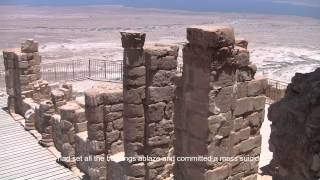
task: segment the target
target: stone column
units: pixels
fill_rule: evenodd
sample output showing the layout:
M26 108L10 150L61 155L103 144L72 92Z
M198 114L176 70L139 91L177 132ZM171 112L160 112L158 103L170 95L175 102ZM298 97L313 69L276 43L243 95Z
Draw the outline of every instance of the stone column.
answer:
M54 132L53 131L54 138L54 144L57 149L61 152L61 159L60 159L66 166L70 168L74 167L76 162L75 159L75 135L78 133L83 131L84 129L80 129L78 125L85 121L85 113L84 109L79 106L76 102L69 102L59 108L59 110L61 114L60 118L55 115L51 118L55 121L53 122Z
M102 180L106 179L107 174L106 173L106 163L104 158L105 152L105 124L104 126L105 117L104 94L98 89L91 89L85 92L85 112L87 121L88 141L88 150L90 159L90 163L87 168L87 173L90 179L97 180Z
M157 44L155 45L149 46L145 49L146 77L146 99L145 104L146 142L145 146L147 153L145 154L151 157L159 157L163 158L172 157L173 147L173 102L175 86L173 83L173 79L176 73L178 52L178 46L162 45ZM172 172L173 161L158 161L148 162L146 171L147 177L146 179L150 179L161 180L169 177Z
M256 164L242 163L242 160L232 161L232 159L247 155L256 157L260 153L257 148L260 147L261 138L257 132L247 124L243 124L242 128L234 128L236 123L235 116L248 118L244 115L250 115L257 111L259 112L264 109L265 98L263 96L259 97L251 97L247 98L247 94L241 99L237 100L237 81L251 81L255 72L249 62L249 57L247 52L239 47L235 47L235 39L233 29L229 27L201 26L187 28L187 38L189 42L183 49L183 75L176 81L178 86L176 91L175 112L174 122L175 126L175 153L176 157L195 157L202 156L207 159L203 161L182 161L176 158L175 171L175 179L180 180L212 180L239 179L248 176L252 179L256 178L255 173L257 173Z
M145 40L146 35L144 33L132 32L121 32L122 40L122 47L124 48L123 67L124 74L123 78L124 112L123 110L124 130L124 141L125 157L137 157L145 155L145 149L144 145L146 140L145 138L145 120L143 103L145 96L145 84L146 80L145 77L146 75L145 64L143 56L143 48ZM128 176L138 179L144 179L145 173L145 166L143 162L133 162L128 168Z
M35 88L40 90L40 86L35 83L36 81L40 79L40 69L41 57L38 52L38 43L32 40L28 40L21 44L21 49L7 50L3 51L4 62L6 71L6 83L8 98L8 102L9 112L24 115L24 112L22 112L22 100L25 98L33 98L37 99L39 98L38 94L34 94Z

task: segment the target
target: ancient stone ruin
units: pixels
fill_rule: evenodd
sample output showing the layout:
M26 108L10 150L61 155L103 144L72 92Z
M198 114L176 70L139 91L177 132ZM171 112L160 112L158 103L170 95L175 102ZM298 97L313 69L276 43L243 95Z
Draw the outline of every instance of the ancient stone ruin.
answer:
M270 106L268 116L269 120L272 121L271 130L271 134L269 142L269 147L273 154L272 165L275 171L272 175L275 180L316 180L320 178L320 164L319 133L320 123L319 125L320 115L320 69L318 68L315 72L304 74L297 73L293 78L286 91L285 97L281 100Z
M248 43L244 40L235 40L232 27L194 26L187 29L188 42L183 49L183 74L177 72L179 46L167 44L145 44L146 34L138 32L121 32L121 38L124 50L123 65L123 84L111 83L95 87L85 92L84 103L75 99L71 84L64 84L58 88L53 88L42 80L40 75L32 71L26 71L25 68L33 69L32 59L39 56L37 48L32 51L25 51L27 45L32 49L38 45L35 41L29 40L23 44L21 54L9 51L4 52L5 57L9 108L12 114L17 113L25 117L26 129L39 132L41 136L40 143L45 146L55 147L60 153L59 160L71 169L77 168L91 179L96 180L161 180L166 179L187 180L210 180L241 179L252 180L257 178L261 142L260 129L264 116L266 79L255 77L256 67L250 61L247 47ZM15 66L25 54L33 57L28 59L28 66ZM29 77L28 81L21 81L25 76ZM18 104L24 104L21 111ZM207 158L203 162L198 158ZM26 93L25 86L30 87ZM35 73L38 78L32 78Z
M233 29L228 27L217 27L196 26L187 29L187 38L189 42L185 46L183 50L183 75L177 78L177 85L174 117L175 137L175 143L174 150L176 156L188 156L192 157L196 156L229 157L239 157L239 160L230 162L225 161L209 162L194 162L176 161L174 174L176 179L204 180L207 179L257 179L258 161L240 161L240 157L250 156L259 158L261 142L260 128L264 117L265 98L263 94L266 84L264 79L261 80L253 79L256 70L249 60L249 54L248 50L235 44L235 39Z

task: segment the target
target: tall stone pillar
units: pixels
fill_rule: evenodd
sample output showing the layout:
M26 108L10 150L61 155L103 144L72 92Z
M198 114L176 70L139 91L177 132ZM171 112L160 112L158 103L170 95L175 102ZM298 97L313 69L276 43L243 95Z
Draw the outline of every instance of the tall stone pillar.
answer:
M176 93L174 121L175 127L175 152L176 160L174 172L176 180L212 180L239 179L243 178L256 179L257 166L256 162L242 160L242 156L259 157L259 149L261 142L261 137L258 132L262 122L259 117L263 112L265 99L260 91L252 97L248 97L248 86L239 89L246 91L242 96L237 97L238 89L238 81L251 81L255 72L249 62L249 57L247 51L239 47L235 47L235 39L233 29L229 27L201 26L187 28L187 38L189 42L183 49L183 74L176 82L178 87ZM252 114L255 116L257 127L251 127L250 120L247 116ZM188 159L185 157L198 157L202 157L197 159ZM262 86L256 86L258 90L263 89ZM258 112L262 111L261 114L254 112Z
M41 57L38 52L38 43L32 40L28 40L21 44L21 49L17 49L7 50L3 51L4 63L6 71L6 83L8 98L8 102L9 112L23 115L22 108L22 100L25 98L35 98L36 100L40 96L37 94L34 95L34 90L38 87L35 82L40 79L41 75L40 74L40 69Z
M123 66L124 75L123 80L123 93L124 97L123 101L124 107L123 115L124 133L124 141L125 157L141 157L145 155L145 150L144 145L146 140L145 137L145 114L144 110L143 103L145 96L145 91L146 75L145 64L143 56L143 48L145 40L146 35L144 33L132 32L121 32L122 39L122 45L124 49ZM145 173L145 166L144 162L139 162L135 161L128 166L127 172L128 176L132 178L140 179L144 179Z
M173 144L172 140L174 135L173 132L173 103L175 86L173 82L176 73L178 52L178 46L163 45L155 44L157 45L152 45L145 48L146 78L146 99L144 105L145 109L146 127L145 125L146 137L146 141L145 148L149 157L158 157L163 158L172 157L173 148ZM146 170L147 177L146 179L162 180L168 178L172 172L173 162L170 162L170 158L166 160L159 160L148 162Z

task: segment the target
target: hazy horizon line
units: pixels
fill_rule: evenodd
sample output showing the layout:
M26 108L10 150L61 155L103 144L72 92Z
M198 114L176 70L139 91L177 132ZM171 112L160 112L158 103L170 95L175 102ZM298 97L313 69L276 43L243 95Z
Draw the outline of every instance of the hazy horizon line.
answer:
M173 13L174 12L188 13L205 14L219 13L228 14L252 15L266 16L270 16L291 17L300 17L313 18L317 20L320 20L320 14L318 18L318 16L309 16L290 14L277 14L273 13L257 12L243 12L223 11L199 11L195 10L175 9L171 9L152 7L136 7L128 6L120 4L89 4L69 5L44 5L42 4L38 5L20 4L16 5L8 4L1 4L0 2L0 7L29 7L33 8L42 7L56 7L60 8L67 7L117 7L126 8L137 9L142 10L140 9L149 10L155 10L160 11Z

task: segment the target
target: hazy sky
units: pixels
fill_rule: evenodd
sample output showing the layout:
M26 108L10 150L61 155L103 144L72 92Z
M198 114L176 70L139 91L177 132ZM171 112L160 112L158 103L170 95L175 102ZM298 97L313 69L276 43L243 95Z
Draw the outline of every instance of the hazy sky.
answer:
M202 11L234 12L261 13L281 14L290 15L307 16L320 18L320 0L0 0L0 4L9 5L53 5L57 6L72 5L87 5L110 4L116 4L133 7L150 8L175 9L183 10Z

